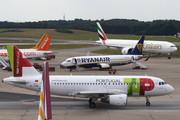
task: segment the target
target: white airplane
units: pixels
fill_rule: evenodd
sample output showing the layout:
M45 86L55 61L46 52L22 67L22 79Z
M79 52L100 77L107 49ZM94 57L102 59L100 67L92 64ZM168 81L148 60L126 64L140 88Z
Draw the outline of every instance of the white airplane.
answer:
M60 66L63 67L65 67L71 70L76 68L80 71L79 67L90 68L95 67L99 67L100 69L104 69L111 68L113 66L124 65L132 63L140 63L136 61L142 58L142 48L144 40L144 36L142 36L136 46L134 50L131 52L125 55L114 55L96 56L86 56L72 57L67 59L63 62L62 62ZM141 63L141 66L146 67L148 67Z
M26 58L33 58L40 57L42 58L50 54L52 54L52 51L49 51L49 47L51 39L51 36L47 36L45 40L44 41L40 40L40 42L36 45L37 46L29 49L20 49L20 50ZM0 52L0 57L6 61L9 60L7 50L5 49L1 49Z
M51 101L50 94L50 90L49 77L49 73L48 62L44 62L43 65L42 80L41 85L40 98L39 105L39 109L38 120L47 120L52 119Z
M100 24L99 23L98 21L97 23L97 29L99 36L99 41L96 41L98 44L106 46L108 49L121 51L123 53L121 54L126 54L132 51L135 46L137 42L137 40L131 40L115 39L108 39ZM165 41L149 41L151 40L147 41L148 40L144 41L143 50L142 52L145 53L151 53L157 55L168 54L168 59L171 59L170 55L174 52L177 51L177 47L172 43Z
M83 75L75 76L63 76L53 75L49 76L50 82L50 88L51 94L63 96L69 96L76 97L89 98L89 104L90 108L95 108L96 104L95 103L99 98L103 102L108 103L112 105L122 106L127 105L127 96L138 97L146 97L146 106L150 106L149 96L160 96L169 94L173 92L174 88L163 80L159 78L155 77L147 76L95 76L81 76ZM7 46L8 52L14 53L9 55L9 57L12 68L13 76L3 79L2 82L16 86L32 90L39 91L41 84L42 80L42 76L31 64L23 55L16 46ZM15 58L12 56L18 56Z

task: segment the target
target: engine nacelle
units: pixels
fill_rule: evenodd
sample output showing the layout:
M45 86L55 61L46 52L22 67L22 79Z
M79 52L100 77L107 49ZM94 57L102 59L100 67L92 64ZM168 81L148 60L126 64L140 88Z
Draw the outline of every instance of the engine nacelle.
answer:
M131 52L133 49L134 48L123 48L121 51L122 54L124 55Z
M127 105L127 95L125 94L122 94L118 95L110 95L104 98L101 98L101 102L105 102L110 104L113 105L122 106Z
M100 69L103 69L110 68L110 65L109 64L101 63L100 64Z

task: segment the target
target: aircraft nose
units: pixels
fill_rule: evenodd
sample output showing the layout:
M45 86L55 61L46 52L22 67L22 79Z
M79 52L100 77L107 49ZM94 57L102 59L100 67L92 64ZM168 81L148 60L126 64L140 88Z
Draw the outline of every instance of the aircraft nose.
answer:
M174 51L177 51L178 50L177 47L174 47Z
M168 88L167 92L168 90L168 94L172 93L174 90L174 88L170 85L169 84Z
M65 68L64 63L63 61L60 65L60 68Z

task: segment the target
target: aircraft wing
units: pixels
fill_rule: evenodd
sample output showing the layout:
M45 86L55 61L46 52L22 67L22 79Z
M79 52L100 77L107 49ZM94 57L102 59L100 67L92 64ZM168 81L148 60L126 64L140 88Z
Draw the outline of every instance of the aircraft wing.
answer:
M103 89L101 90L100 88L99 90L93 90L93 91L79 91L78 94L80 94L80 95L95 95L95 94L116 94L117 93L119 94L119 93L123 93L125 90L122 90L122 89ZM127 91L127 90L126 91Z
M55 53L60 53L56 51L51 51L49 52L44 53L44 55L54 54Z
M19 84L26 84L30 82L25 81L9 81L11 82Z

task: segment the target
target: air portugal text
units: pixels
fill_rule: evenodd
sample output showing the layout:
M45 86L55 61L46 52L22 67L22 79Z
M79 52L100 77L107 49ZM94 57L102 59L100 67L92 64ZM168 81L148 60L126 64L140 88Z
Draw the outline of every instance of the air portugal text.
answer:
M24 52L24 54L23 52L24 56L36 56L36 53L34 52ZM8 53L0 53L0 56L3 57L8 57Z

